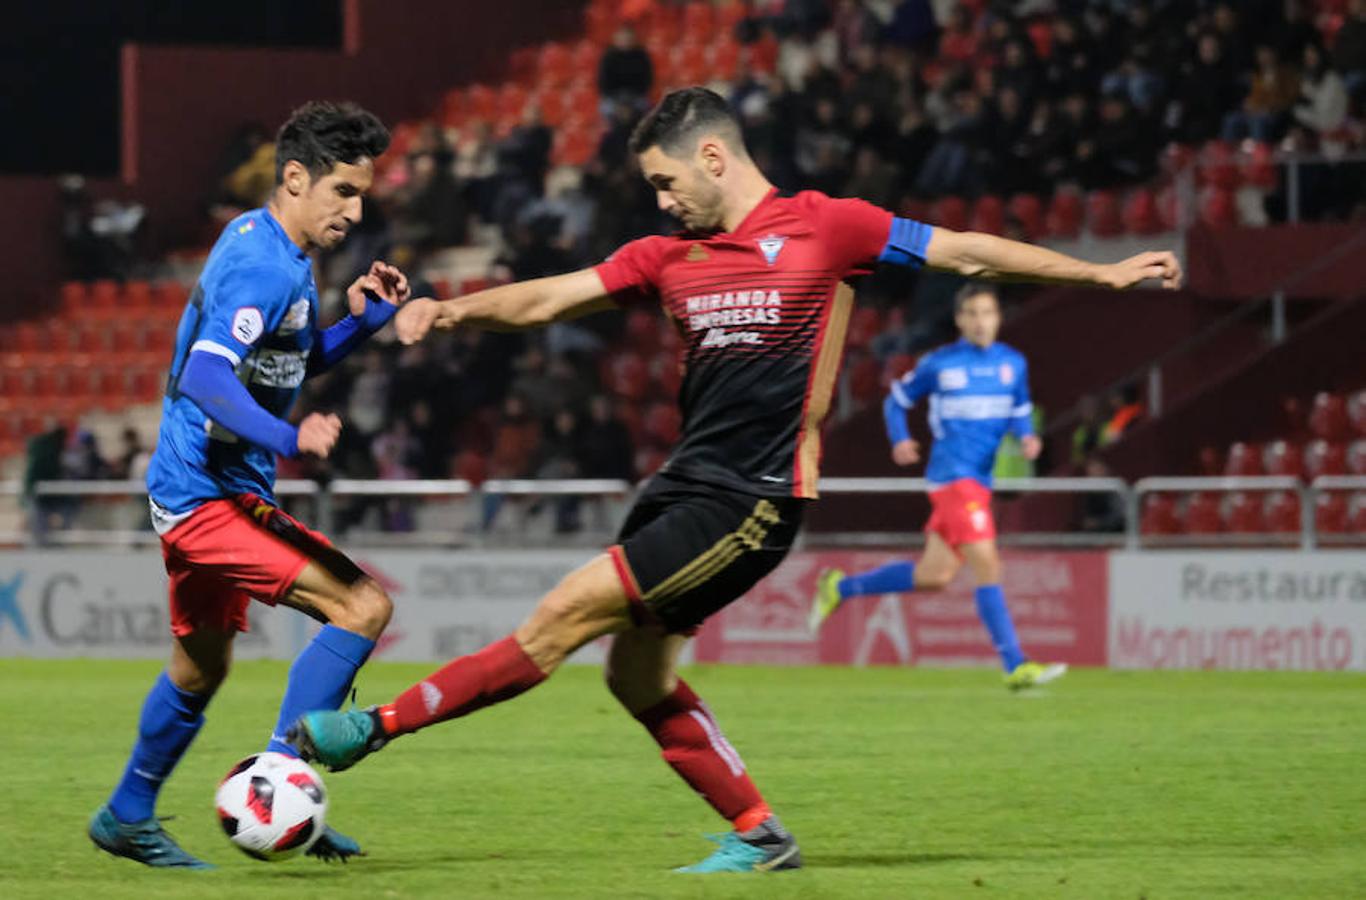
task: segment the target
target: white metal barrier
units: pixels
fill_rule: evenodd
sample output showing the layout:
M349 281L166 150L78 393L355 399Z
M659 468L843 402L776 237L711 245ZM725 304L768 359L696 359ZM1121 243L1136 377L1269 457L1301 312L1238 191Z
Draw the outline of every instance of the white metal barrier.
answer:
M1131 485L1118 478L1047 478L997 480L995 488L998 493L1083 495L1101 493L1118 495L1123 505L1125 525L1123 533L1084 535L1074 531L1001 534L1005 543L1060 545L1120 545L1139 550L1150 543L1140 532L1142 498L1154 493L1290 491L1299 497L1301 518L1299 534L1292 540L1307 550L1324 542L1316 527L1315 508L1322 492L1366 492L1366 476L1322 476L1307 485L1291 476L1198 478L1178 477L1143 478ZM275 490L282 501L305 500L314 503L309 520L326 533L337 533L337 501L352 498L415 498L469 500L492 497L629 499L638 487L626 481L602 479L492 479L477 485L462 479L408 480L340 479L325 483L303 480L281 480ZM15 516L16 527L0 528L0 543L81 546L124 546L155 543L156 538L146 523L144 482L131 481L46 481L35 484L32 497L81 499L124 498L125 521L54 529L35 535ZM924 478L837 478L823 478L820 487L823 496L926 493L931 486ZM480 535L412 532L391 535L384 543L419 546L481 545ZM902 540L906 536L854 531L833 541L842 544L876 544ZM1199 543L1231 545L1268 542L1269 536L1226 534L1198 535ZM19 480L0 481L0 496L18 500L25 495ZM589 541L610 536L610 527L583 536Z

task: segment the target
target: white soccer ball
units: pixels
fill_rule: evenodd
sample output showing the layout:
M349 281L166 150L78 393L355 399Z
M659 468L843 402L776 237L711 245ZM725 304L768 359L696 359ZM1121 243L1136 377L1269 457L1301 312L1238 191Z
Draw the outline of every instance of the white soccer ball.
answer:
M229 771L218 787L216 803L220 824L230 840L247 855L266 861L284 860L306 852L324 831L327 802L322 780L314 770L299 759L275 752L265 752L243 759Z

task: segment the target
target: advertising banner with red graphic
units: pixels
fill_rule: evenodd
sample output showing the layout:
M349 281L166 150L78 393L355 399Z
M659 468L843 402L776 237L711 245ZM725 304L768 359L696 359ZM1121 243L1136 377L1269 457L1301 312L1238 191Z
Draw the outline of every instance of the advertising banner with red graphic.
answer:
M895 552L835 551L797 551L746 597L727 608L703 626L695 645L695 660L701 662L808 665L812 664L969 665L998 665L998 660L976 612L970 576L964 571L945 592L871 595L846 602L814 637L805 625L818 572L831 566L854 574L906 557ZM1023 649L1034 658L1078 665L1105 665L1106 659L1108 575L1107 554L1102 551L1018 552L1004 554L1003 586Z

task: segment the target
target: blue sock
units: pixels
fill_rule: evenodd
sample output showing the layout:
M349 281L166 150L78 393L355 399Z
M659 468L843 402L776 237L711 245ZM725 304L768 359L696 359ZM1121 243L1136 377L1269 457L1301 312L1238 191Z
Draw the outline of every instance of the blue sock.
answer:
M334 710L340 707L350 688L356 672L364 664L376 642L328 623L292 663L278 722L267 749L297 757L297 751L283 739L286 732L303 713L320 709Z
M908 561L890 563L862 574L847 576L839 582L838 587L841 599L857 596L906 592L914 589L914 564Z
M157 797L162 785L190 745L205 720L202 713L211 698L210 694L195 694L178 688L164 671L155 682L144 703L139 722L139 734L123 776L109 802L110 809L118 820L126 824L152 818Z
M975 594L977 612L990 635L993 644L1001 658L1005 671L1009 672L1027 659L1020 648L1006 603L1003 591L1000 585L985 585L977 587Z

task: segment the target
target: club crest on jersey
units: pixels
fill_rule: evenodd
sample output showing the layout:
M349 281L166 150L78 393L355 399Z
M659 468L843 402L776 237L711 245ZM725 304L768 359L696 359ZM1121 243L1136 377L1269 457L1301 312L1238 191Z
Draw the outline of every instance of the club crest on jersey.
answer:
M689 262L699 262L708 260L710 257L700 243L692 243L684 259Z
M1013 383L1014 377L1013 367L1009 364L1001 364L999 371L1000 382L1004 385L1009 385Z
M770 235L756 240L760 250L769 265L773 265L784 246L787 238L783 236Z

